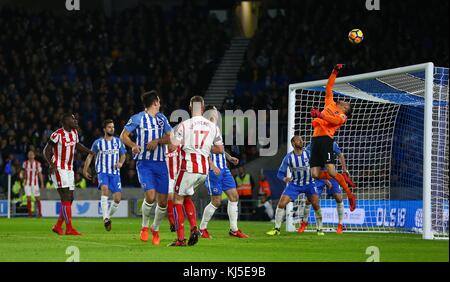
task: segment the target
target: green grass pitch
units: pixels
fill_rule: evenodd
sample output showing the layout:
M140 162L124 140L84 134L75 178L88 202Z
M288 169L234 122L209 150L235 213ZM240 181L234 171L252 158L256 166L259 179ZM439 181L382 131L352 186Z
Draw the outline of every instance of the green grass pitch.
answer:
M300 234L283 232L279 237L269 237L264 233L274 226L269 222L239 222L240 228L251 236L248 240L228 236L228 222L215 220L210 221L209 230L214 239L201 239L197 245L189 247L166 247L175 237L175 233L170 233L167 222L161 228L161 245L153 246L150 241L146 244L139 240L140 218L114 219L112 232L105 232L101 219L74 218L74 226L84 235L80 236L58 236L50 230L56 219L0 218L0 261L45 261L64 262L69 257L65 250L70 246L76 246L80 251L80 262L99 261L143 261L147 262L158 261L170 262L179 261L193 262L200 261L270 262L304 261L313 262L365 262L369 256L365 250L371 245L379 248L381 262L428 262L449 262L449 241L424 241L419 235L407 234L391 234L345 233L341 235L327 233L322 238L313 233Z

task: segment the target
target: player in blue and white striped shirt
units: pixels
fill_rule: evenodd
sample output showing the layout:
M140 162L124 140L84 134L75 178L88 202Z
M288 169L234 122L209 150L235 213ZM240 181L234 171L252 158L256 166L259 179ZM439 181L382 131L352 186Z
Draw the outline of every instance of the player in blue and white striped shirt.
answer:
M287 184L287 185L278 203L275 216L275 227L266 233L272 236L280 234L280 229L285 213L286 205L290 202L296 200L301 193L305 193L308 199L312 204L314 209L316 218L318 235L325 235L322 231L322 217L317 190L316 189L315 184L310 173L310 168L309 164L310 156L308 152L304 148L304 142L300 136L295 136L291 139L291 143L294 150L286 155L279 169L277 176L278 178ZM291 177L287 177L287 171L288 167L291 173Z
M208 223L213 216L216 210L220 207L222 200L222 191L227 195L228 201L227 211L229 219L230 225L229 235L234 237L243 238L248 238L248 236L239 229L237 224L238 216L238 206L239 196L236 187L236 183L227 165L227 159L236 166L239 162L239 159L233 157L224 151L223 153L219 154L211 153L209 160L210 169L207 177L205 181L205 185L211 198L211 202L205 207L200 226L200 231L202 234L202 238L211 238L207 228ZM204 117L216 124L218 124L219 114L216 108L212 106L207 106L204 115Z
M165 159L165 155L170 138L170 133L172 129L167 119L163 114L159 112L160 106L160 100L155 90L143 94L141 98L145 110L137 114L132 116L121 133L121 139L128 147L132 148L132 152L136 161L136 165L139 181L144 191L145 197L142 206L142 227L140 237L145 243L148 239L148 229L150 213L157 199L154 221L151 227L152 237L152 243L157 246L160 242L159 233L159 227L162 219L165 217L167 209L168 189L169 182L168 171ZM131 140L130 134L135 133L136 137L135 142Z
M120 158L125 158L126 150L120 138L113 136L105 136L94 141L91 150L96 153L95 167L97 174L112 175L120 175L120 167L116 164L118 164ZM114 124L111 122L106 129L111 126L114 129ZM110 189L116 189L111 187Z
M91 150L96 153L95 168L98 178L98 189L100 189L102 194L101 199L101 206L105 229L110 232L111 228L111 222L110 218L118 208L121 198L121 188L120 169L125 161L126 157L126 150L124 145L119 138L114 136L115 130L113 120L108 119L104 121L103 127L104 135L103 137L96 140L93 144ZM88 155L83 168L83 173L88 179L92 179L92 178L88 171L93 157L93 155ZM109 191L113 192L113 203L108 211L108 203Z

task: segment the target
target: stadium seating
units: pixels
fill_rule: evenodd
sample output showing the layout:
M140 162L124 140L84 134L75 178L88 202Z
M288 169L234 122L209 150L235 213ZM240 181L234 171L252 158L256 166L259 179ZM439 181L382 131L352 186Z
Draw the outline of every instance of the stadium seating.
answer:
M40 153L52 131L59 127L59 119L63 111L72 111L79 114L82 142L88 147L101 133L101 121L106 118L115 118L117 135L132 114L141 110L140 95L144 90L157 89L160 93L162 101L162 111L169 114L173 110L187 107L187 101L193 93L203 95L215 69L229 41L225 24L212 17L208 17L208 11L195 8L187 1L182 5L165 12L158 6L140 6L126 10L110 18L96 12L84 12L73 17L59 16L46 12L32 12L16 8L0 7L0 22L5 31L1 34L0 63L0 167L3 175L3 165L9 159L14 159L15 172L19 171L21 161L25 158L26 151L33 148L38 150L38 159L42 160ZM123 183L127 186L137 186L134 162L128 161L127 170L123 172ZM77 155L75 166L79 169L83 162Z

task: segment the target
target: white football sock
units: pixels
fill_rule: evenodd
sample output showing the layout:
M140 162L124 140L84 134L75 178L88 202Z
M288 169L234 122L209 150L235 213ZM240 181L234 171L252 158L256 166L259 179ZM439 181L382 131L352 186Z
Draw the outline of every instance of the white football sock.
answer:
M304 210L303 218L303 222L307 223L308 221L309 216L310 214L311 204L307 205L305 205Z
M314 211L315 215L316 221L317 230L322 230L322 214L321 209L316 210L318 211Z
M281 209L277 207L275 214L275 228L280 229L282 223L285 215L285 209Z
M205 208L203 214L200 226L201 231L202 230L207 228L208 223L211 219L217 209L217 207L216 207L210 202Z
M113 201L110 207L109 212L109 217L111 217L117 210L119 206L119 203L117 203Z
M148 227L149 223L149 221L151 210L155 204L156 203L148 204L144 199L141 210L142 212L142 227Z
M273 220L274 212L271 201L267 201L262 205L265 207L265 211L269 218Z
M338 223L341 224L343 223L344 209L344 203L342 202L340 203L338 203L337 206L338 219Z
M228 215L230 224L230 230L234 232L238 230L237 222L238 218L238 202L234 202L228 201L227 210Z
M108 196L103 196L102 194L101 199L101 207L103 218L104 219L109 218L108 209Z
M166 215L167 211L167 207L162 208L158 204L156 205L154 221L152 227L154 231L159 231L159 226L160 228L161 221Z

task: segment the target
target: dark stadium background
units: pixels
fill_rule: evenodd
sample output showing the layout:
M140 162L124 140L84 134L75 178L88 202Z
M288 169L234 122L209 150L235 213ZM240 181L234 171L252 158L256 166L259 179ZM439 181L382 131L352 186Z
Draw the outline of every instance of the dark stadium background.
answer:
M231 46L232 38L244 36L236 16L236 7L240 1L81 1L81 11L66 11L62 1L14 1L0 0L0 132L0 198L6 197L7 182L4 167L9 160L13 165L13 182L18 181L21 164L28 150L35 150L43 163L42 150L51 132L58 127L62 112L71 111L79 116L81 142L88 146L102 134L101 123L106 118L114 118L117 136L131 115L141 110L139 97L145 90L154 89L159 91L162 102L161 111L168 115L175 109L186 109L191 96L205 94L226 50ZM448 67L448 1L381 1L381 11L367 11L362 0L322 1L305 0L301 1L260 1L261 13L254 36L250 39L248 47L236 73L237 80L219 107L222 110L279 110L279 144L286 144L287 108L287 88L289 84L326 78L333 65L341 62L347 64L346 75L386 69L431 61L436 65ZM260 161L256 146L227 146L227 150L247 164ZM122 173L123 187L139 187L134 162L129 155ZM352 46L346 39L347 32L354 28L363 29L366 40L359 46ZM264 173L269 176L275 198L280 194L282 185L272 177L278 162ZM81 180L82 157L77 154L75 162L77 181ZM223 22L209 12L213 10L224 10L227 19ZM258 170L250 170L257 190ZM109 3L108 8L101 3Z

